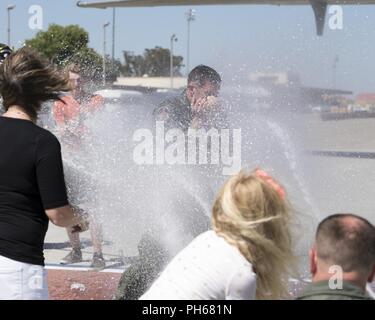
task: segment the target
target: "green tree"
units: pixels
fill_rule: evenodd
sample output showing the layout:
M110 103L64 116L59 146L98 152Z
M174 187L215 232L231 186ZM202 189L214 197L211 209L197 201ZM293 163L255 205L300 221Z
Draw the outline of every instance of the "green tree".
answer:
M79 64L82 68L84 76L94 81L98 81L102 78L103 68L103 57L93 49L88 47L89 39L89 35L87 31L77 25L62 26L55 24L51 24L47 31L41 31L32 39L26 41L26 45L35 49L59 67L63 67L71 63ZM114 81L120 73L120 61L116 60L112 63L111 59L106 56L106 78L109 82Z
M75 53L75 54L64 61L63 65L71 63L78 64L83 72L83 74L86 78L90 78L97 81L102 77L103 68L102 67L102 57L96 53L94 49L85 47L79 51Z
M134 55L134 53L128 51L124 51L124 56L125 64L122 66L121 71L124 76L142 76L147 73L144 57L141 55Z
M26 41L26 45L34 48L57 65L63 65L70 61L70 59L81 51L88 48L89 35L84 29L76 25L64 26L53 24L51 24L47 31L41 31L32 39Z
M166 76L170 76L170 51L171 50L159 47L156 47L152 49L145 49L143 55L135 55L132 53L124 50L124 55L125 63L122 69L122 73L126 76L142 76L146 74L149 76L159 77ZM173 56L174 75L178 76L182 75L180 70L183 65L183 56Z

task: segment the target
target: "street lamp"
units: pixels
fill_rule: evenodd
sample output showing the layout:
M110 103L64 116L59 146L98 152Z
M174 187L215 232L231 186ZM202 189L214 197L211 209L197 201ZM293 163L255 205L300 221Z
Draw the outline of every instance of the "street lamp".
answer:
M106 86L106 27L107 27L111 24L108 22L103 25L103 86Z
M116 17L116 8L113 8L112 27L112 62L114 65L115 48L115 33Z
M195 15L196 11L194 9L190 9L187 13L186 11L187 25L188 26L187 33L188 31L187 38L187 75L190 71L190 23L193 21L195 21Z
M339 57L340 56L336 55L333 62L332 69L332 88L335 89L336 89L336 80L337 66L339 61Z
M7 8L8 18L8 26L7 30L8 36L8 43L7 43L10 48L11 46L11 36L10 38L11 31L10 24L11 26L10 19L10 11L14 9L17 6L13 5L9 5Z
M173 79L174 76L173 71L173 55L174 55L173 51L173 46L174 42L177 42L178 40L175 34L173 34L170 39L171 43L170 54L170 76L171 84L171 88L172 90L174 86Z

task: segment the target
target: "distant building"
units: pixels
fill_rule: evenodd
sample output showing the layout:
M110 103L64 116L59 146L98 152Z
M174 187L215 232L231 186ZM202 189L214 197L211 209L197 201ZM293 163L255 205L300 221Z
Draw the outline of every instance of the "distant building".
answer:
M333 104L329 101L333 99L336 101L346 99L343 97L352 95L351 91L323 88L309 87L303 86L298 74L290 72L278 72L274 73L260 72L250 73L249 77L250 83L254 86L261 86L267 89L269 95L263 98L261 102L262 106L267 104L277 109L288 109L293 111L306 112L317 110L324 111L329 110L332 105L339 106L335 103Z
M298 75L290 72L267 73L265 73L260 72L250 73L249 78L251 82L270 86L294 86L302 84Z
M240 86L231 84L228 80L224 82L222 93L229 97L238 96L242 96L241 105L247 104L249 108L264 109L272 109L289 110L299 112L310 112L315 110L326 111L331 111L331 107L346 109L348 104L353 103L347 98L352 95L352 91L324 88L320 88L303 86L298 74L289 72L276 72L272 73L262 72L255 72L248 75L248 81L243 82ZM113 89L130 90L137 90L143 92L163 92L172 94L187 87L187 79L183 77L173 77L173 88L171 88L171 81L170 77L152 77L144 76L142 77L119 77L113 85ZM375 93L372 97L375 105Z
M150 77L144 76L142 77L121 77L117 78L117 81L113 84L114 86L132 88L138 88L161 89L171 89L171 77ZM173 89L181 89L186 87L187 83L187 79L183 77L173 77Z

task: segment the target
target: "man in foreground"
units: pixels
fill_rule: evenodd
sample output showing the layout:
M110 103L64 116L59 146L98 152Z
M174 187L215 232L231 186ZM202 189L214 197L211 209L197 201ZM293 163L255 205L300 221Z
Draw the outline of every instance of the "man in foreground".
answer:
M312 283L308 285L297 299L304 300L363 300L372 299L366 292L366 284L370 283L374 280L375 272L375 227L365 219L353 214L334 214L323 220L319 225L317 230L315 243L313 247L310 251L310 268L312 276Z

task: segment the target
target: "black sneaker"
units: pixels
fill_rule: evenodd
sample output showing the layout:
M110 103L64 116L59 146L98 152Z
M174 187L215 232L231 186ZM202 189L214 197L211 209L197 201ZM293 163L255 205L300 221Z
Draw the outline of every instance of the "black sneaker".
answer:
M91 267L97 270L104 269L106 265L105 260L102 254L100 253L94 253L93 255L92 264L91 262Z
M73 249L70 253L65 256L60 262L60 264L71 264L80 262L84 261L82 259L82 254L81 249Z

